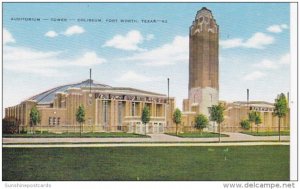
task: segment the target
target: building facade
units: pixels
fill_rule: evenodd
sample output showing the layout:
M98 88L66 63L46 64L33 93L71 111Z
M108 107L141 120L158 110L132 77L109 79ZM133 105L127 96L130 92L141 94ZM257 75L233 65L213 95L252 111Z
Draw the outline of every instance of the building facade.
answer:
M87 80L82 82L60 86L49 90L34 96L26 100L15 106L11 107L5 109L5 119L14 120L19 124L21 129L30 130L34 129L52 132L80 132L80 125L76 120L76 112L80 104L83 105L85 110L85 122L83 128L83 132L114 132L118 131L138 133L163 133L165 127L171 126L172 122L172 113L174 109L174 98L169 98L165 95L136 89L131 88L115 87L96 83L92 80ZM41 116L41 122L33 129L29 115L32 107L36 106ZM150 110L150 121L146 127L141 123L141 116L144 106L148 106Z
M239 101L231 103L222 102L225 108L225 113L224 111L225 119L222 124L221 131L228 132L240 132L244 130L239 123L243 120L248 119L248 115L250 111L254 111L258 112L261 118L262 123L258 125L252 124L251 129L253 132L258 131L278 131L278 117L273 115L274 109L275 107L273 103L266 102L262 101L250 101L248 102ZM281 119L281 131L287 131L291 129L289 127L290 123L290 119L289 121L290 115L288 110L287 115Z
M5 109L5 119L9 120L13 120L18 123L22 129L32 129L29 113L32 107L36 106L41 114L41 122L37 128L44 130L55 132L79 132L79 124L76 120L76 112L79 105L83 105L86 112L86 119L83 130L87 132L94 131L100 132L105 131L121 131L139 133L154 133L173 132L176 130L175 125L172 120L172 116L174 111L175 99L167 97L166 95L130 88L114 87L97 83L91 80L87 80L82 82L66 85L54 88L32 97L15 106L11 107ZM223 104L225 108L225 119L221 127L221 131L236 132L242 131L240 124L241 121L248 118L248 113L253 110L258 111L262 118L262 123L258 126L261 131L275 131L278 127L278 118L273 116L274 104L266 102L257 101L247 102L231 102L233 103L219 101L219 28L213 16L211 11L204 7L197 12L195 19L189 29L189 76L188 99L183 99L183 112L182 121L180 128L180 132L191 132L195 131L194 124L195 116L201 113L209 117L209 109L212 105ZM149 107L151 114L151 119L149 124L145 127L141 122L141 116L142 110L145 106ZM289 112L282 122L282 130L289 130ZM217 127L215 123L210 122L209 131L218 132Z

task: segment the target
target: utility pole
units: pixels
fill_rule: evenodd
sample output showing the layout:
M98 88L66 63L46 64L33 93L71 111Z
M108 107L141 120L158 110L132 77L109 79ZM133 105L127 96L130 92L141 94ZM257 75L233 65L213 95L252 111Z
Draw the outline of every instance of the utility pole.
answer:
M249 89L247 89L247 107L249 104Z
M289 107L290 100L290 96L288 91L287 93L287 97L288 107Z
M171 79L167 78L167 84L168 96L167 103L167 107L166 111L168 111L165 113L169 113L169 88L170 80ZM169 126L169 122L166 116L167 127ZM167 116L167 114L164 115Z
M92 69L90 67L90 82L89 80L90 88L90 95L91 93L91 87L92 79L91 81L92 73Z
M168 105L169 103L169 86L170 80L171 79L167 78L167 82L168 92Z
M247 89L247 113L249 113L249 89Z

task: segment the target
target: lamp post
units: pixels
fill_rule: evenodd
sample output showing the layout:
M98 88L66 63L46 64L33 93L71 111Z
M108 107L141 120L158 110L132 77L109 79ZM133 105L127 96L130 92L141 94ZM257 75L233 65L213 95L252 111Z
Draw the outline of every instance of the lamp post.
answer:
M247 107L249 113L249 89L247 89Z

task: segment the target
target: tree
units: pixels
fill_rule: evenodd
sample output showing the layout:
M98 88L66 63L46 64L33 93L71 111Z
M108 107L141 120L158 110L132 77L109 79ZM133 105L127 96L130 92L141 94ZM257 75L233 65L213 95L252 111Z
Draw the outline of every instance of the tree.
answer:
M30 122L33 127L33 132L34 130L34 126L36 126L39 122L40 124L41 118L40 113L36 107L37 106L35 106L31 108L30 115Z
M219 142L221 142L221 124L224 120L224 111L225 109L222 104L219 103L218 105L213 105L210 109L210 119L211 121L215 121L218 125L219 135Z
M253 125L254 121L255 123L256 117L256 111L251 111L250 113L249 111L248 118L249 122L250 122L251 131L252 133Z
M173 121L175 122L176 126L176 135L178 135L178 124L182 123L181 122L182 114L181 112L177 107L173 114Z
M262 120L260 114L260 113L257 112L255 121L257 132L258 134L258 127L261 122L262 124Z
M261 122L262 123L261 117L259 112L255 111L251 111L248 115L248 120L249 118L250 123L254 123L256 126L257 132L258 134L258 126ZM252 131L252 125L251 127L251 133Z
M141 119L142 123L145 125L145 136L147 131L146 130L146 124L149 123L150 119L150 110L148 106L145 106L143 109Z
M195 125L194 123L195 128L199 129L202 134L202 130L207 127L209 122L208 118L204 115L202 114L198 114L195 118Z
M241 127L244 129L248 130L250 128L250 124L249 120L245 119L247 120L242 120L240 123Z
M280 136L281 119L283 117L287 114L288 110L288 103L286 98L284 94L282 93L280 94L279 94L275 100L275 102L274 106L275 106L274 110L273 115L278 117L279 121L278 123L278 127L279 141L281 141Z
M77 110L76 115L76 120L79 124L80 122L80 136L81 138L82 130L82 125L85 121L85 111L83 105L80 105Z

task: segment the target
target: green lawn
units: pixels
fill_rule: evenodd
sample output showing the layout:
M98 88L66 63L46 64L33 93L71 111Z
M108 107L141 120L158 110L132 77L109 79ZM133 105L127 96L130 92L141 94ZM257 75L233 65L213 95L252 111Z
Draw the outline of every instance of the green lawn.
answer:
M240 133L251 135L254 136L278 136L278 132L276 131L275 133L274 131L270 132L258 132L258 133L254 131L253 132L249 131L244 131ZM281 131L280 134L281 132L281 136L289 136L290 134L290 132L288 131Z
M201 133L196 132L194 133L178 133L178 135L177 135L174 133L166 133L166 134L174 136L176 136L184 138L212 138L219 137L219 134L218 133L206 132ZM221 133L221 137L228 137L228 135L222 134Z
M43 180L47 181L62 180L207 180L289 180L289 146L236 146L234 147L125 147L91 148L3 148L3 168L2 173L4 181L13 180L33 181L34 180L39 181Z
M3 138L14 138L12 137L21 138L71 138L80 137L80 135L80 133L63 133L59 134L55 133L51 133L43 132L44 133L28 134L3 134ZM100 132L96 133L82 133L82 135L81 137L86 138L138 138L149 137L149 136L138 134L133 133L117 132L108 132L110 133L103 132Z

